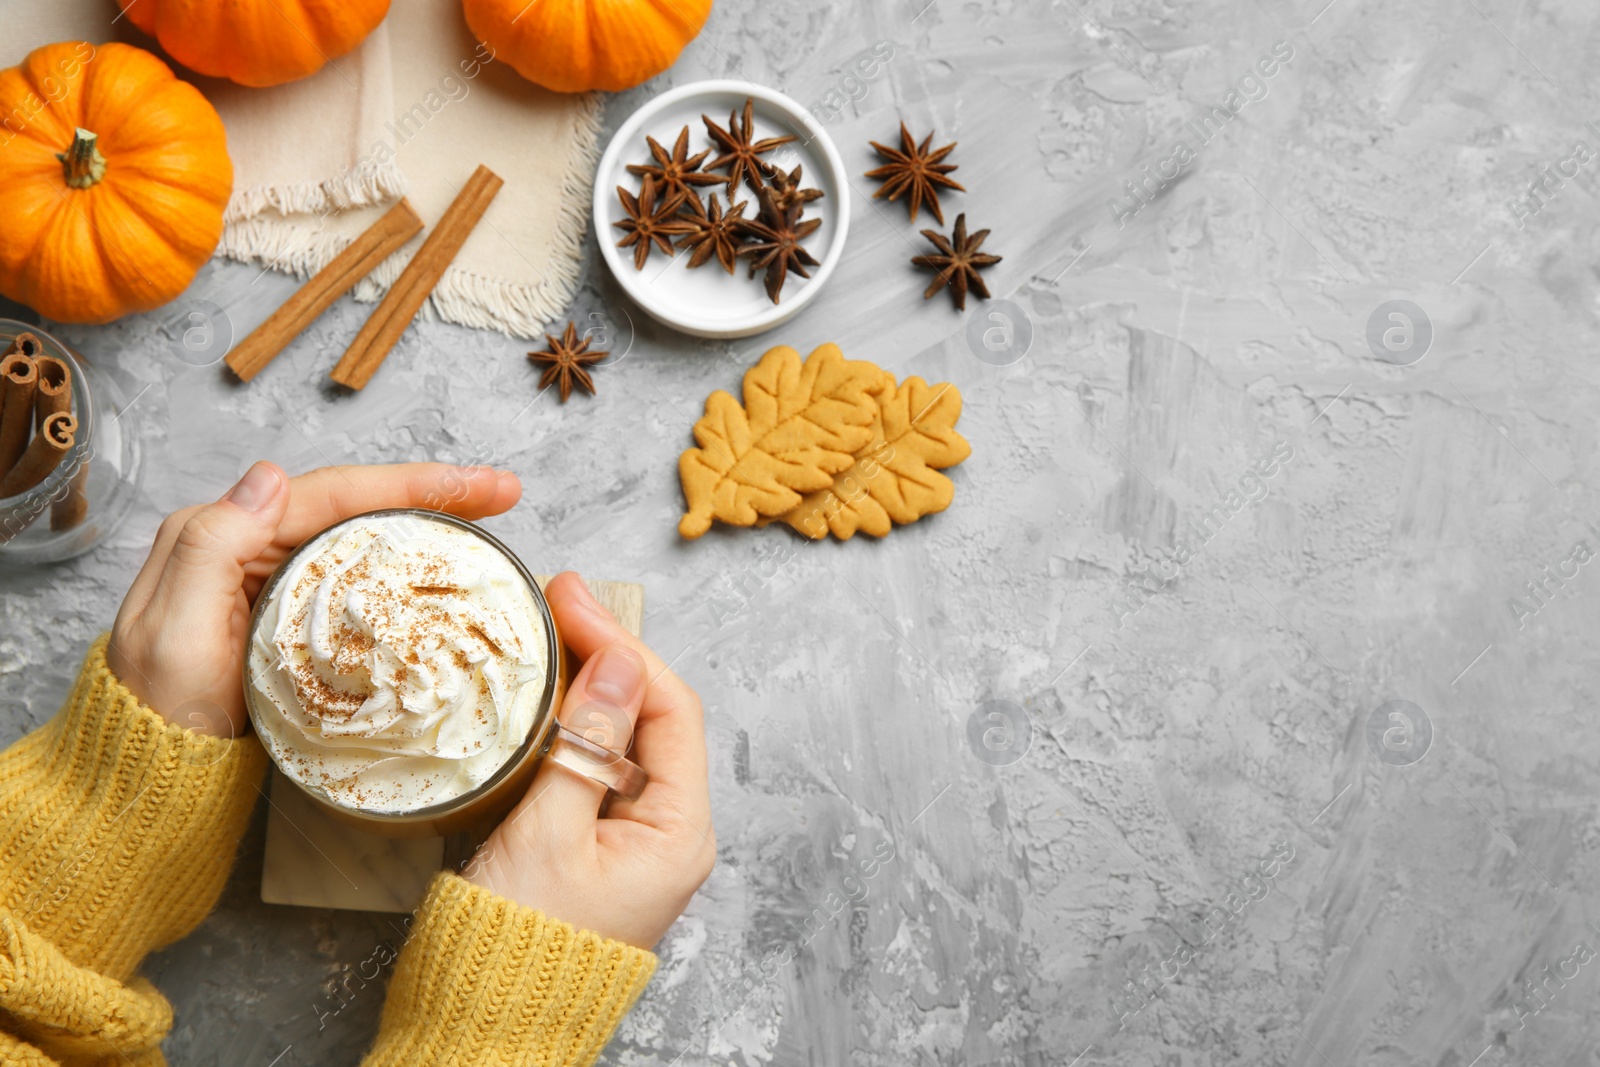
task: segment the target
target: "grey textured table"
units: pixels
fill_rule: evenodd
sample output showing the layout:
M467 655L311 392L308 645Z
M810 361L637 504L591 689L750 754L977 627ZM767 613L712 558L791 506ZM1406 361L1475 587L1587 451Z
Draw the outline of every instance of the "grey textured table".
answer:
M659 83L611 100L612 128L653 91L709 76L745 76L840 114L829 127L857 174L898 120L960 142L961 209L1005 258L990 280L1031 349L1003 367L943 299L923 304L905 210L857 195L846 262L816 303L769 337L702 344L658 328L623 303L593 255L576 311L629 312L637 334L594 398L538 402L525 344L435 323L416 326L362 395L336 395L323 378L368 310L343 301L248 389L178 358L185 308L207 299L248 329L293 289L291 279L213 264L170 310L63 335L130 383L148 431L145 498L116 539L74 564L0 576L4 741L52 715L87 642L106 625L162 513L219 494L258 456L295 468L425 457L511 466L525 477L525 501L491 526L533 564L646 583L646 635L705 696L721 864L661 948L661 972L606 1054L611 1064L1494 1065L1595 1063L1597 978L1576 944L1596 945L1598 740L1584 718L1600 612L1580 541L1599 548L1593 425L1597 309L1593 5L1482 0L1026 4L921 0L782 5L720 0L706 32ZM723 531L680 543L675 459L709 390L729 387L770 343L821 343L962 389L972 449L951 511L877 541L807 545L780 529ZM167 1054L178 1063L352 1065L376 1028L384 979L371 960L399 931L384 917L261 906L259 813L221 906L196 934L146 965L178 1011ZM885 40L894 54L872 79L847 78L856 57Z

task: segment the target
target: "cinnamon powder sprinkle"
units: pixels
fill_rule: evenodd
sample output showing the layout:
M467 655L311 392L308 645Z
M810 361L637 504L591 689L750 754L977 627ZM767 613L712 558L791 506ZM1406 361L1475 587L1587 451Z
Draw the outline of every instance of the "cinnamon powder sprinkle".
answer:
M487 646L494 656L499 657L504 654L500 646L476 623L468 623L466 627L467 632L478 639Z

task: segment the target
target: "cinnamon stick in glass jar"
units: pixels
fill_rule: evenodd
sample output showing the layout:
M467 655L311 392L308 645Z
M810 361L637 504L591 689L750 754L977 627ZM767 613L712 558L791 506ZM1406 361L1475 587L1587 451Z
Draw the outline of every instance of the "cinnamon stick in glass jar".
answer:
M36 427L42 432L46 420L55 413L72 413L73 387L71 370L64 361L50 355L40 355L35 361L39 374L35 403ZM87 509L87 495L88 461L85 457L69 481L66 495L54 500L51 506L50 527L53 532L62 532L76 528L85 520Z
M2 354L7 356L19 353L33 359L41 354L42 346L37 336L29 332L23 331L16 336Z
M62 532L73 529L82 523L86 517L88 500L86 489L89 470L89 461L86 457L69 482L66 496L53 502L51 509L50 527L53 532Z
M25 337L31 339L33 335L21 334L0 359L0 480L16 465L25 451L34 419L34 401L38 378L37 366L31 354L21 350L20 346ZM38 348L36 340L32 346L35 352Z
M44 422L49 416L58 412L72 412L72 384L71 371L65 362L53 356L41 354L34 359L38 374L34 404L35 410L35 429L42 429Z
M75 442L77 420L70 413L58 412L49 416L28 445L22 457L0 480L0 498L12 496L32 488L44 480L56 468Z

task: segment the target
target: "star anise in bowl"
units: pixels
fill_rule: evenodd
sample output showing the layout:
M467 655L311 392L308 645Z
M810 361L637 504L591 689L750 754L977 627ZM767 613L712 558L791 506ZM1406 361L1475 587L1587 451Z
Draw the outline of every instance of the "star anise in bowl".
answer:
M616 243L621 248L633 247L636 269L642 270L653 245L669 256L674 252L670 237L689 232L692 226L677 214L687 195L681 191L667 196L661 204L657 204L658 193L653 176L645 175L637 198L621 186L616 187L619 198L628 217L613 224L628 235Z
M770 188L763 187L756 191L760 210L755 220L739 220L738 226L741 232L753 240L740 249L739 254L751 257L749 275L753 277L757 270L765 269L765 289L772 302L776 305L790 270L804 278L811 277L806 267L821 265L801 243L821 226L821 219L801 220L804 204L796 202L782 208L777 206Z
M774 169L768 181L775 205L781 210L795 204L802 205L820 199L824 196L822 190L813 188L805 189L800 187L804 165L798 165L786 175L781 169Z
M794 135L767 138L757 141L753 139L753 100L747 98L744 104L741 124L738 112L730 113L728 126L725 130L705 115L701 117L709 135L723 153L708 164L707 170L728 167L727 186L730 198L747 174L756 180L760 175L772 173L776 168L759 157L773 149L796 140Z
M625 232L616 247L632 250L636 268L642 270L653 249L686 259L685 269L697 269L715 259L725 272L734 275L739 256L749 259L748 278L763 270L765 290L773 303L778 303L790 272L809 278L811 268L822 265L802 243L821 229L822 218L803 218L808 205L825 196L821 189L803 187L803 167L786 170L764 156L798 139L794 134L760 138L756 135L754 98L747 98L729 114L726 128L702 115L711 146L693 154L689 127L680 128L670 150L652 136L645 137L651 158L626 165L626 171L641 180L636 194L623 186L616 187L625 217L613 224ZM750 201L735 201L746 184L755 193L755 218L745 217ZM724 184L722 198L713 193L702 200L702 187Z
M646 140L655 161L654 165L627 165L626 170L631 174L651 177L662 195L669 197L681 193L688 202L698 205L700 201L696 186L719 185L726 183L725 176L704 171L699 166L711 152L709 148L691 157L688 156L690 128L683 126L670 153L652 137L647 135Z
M735 262L743 237L739 225L748 203L743 200L724 211L715 193L711 193L709 209L696 202L686 204L682 217L692 228L678 240L678 250L693 249L686 265L688 269L695 269L705 264L714 256L729 275L735 272Z

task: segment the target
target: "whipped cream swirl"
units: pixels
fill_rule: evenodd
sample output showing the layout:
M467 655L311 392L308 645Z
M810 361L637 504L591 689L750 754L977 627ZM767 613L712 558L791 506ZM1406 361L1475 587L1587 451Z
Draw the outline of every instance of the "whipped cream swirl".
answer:
M341 806L379 812L406 812L459 798L490 778L522 745L538 716L549 667L545 620L523 575L497 547L461 528L412 514L362 516L325 532L302 549L262 610L250 644L251 705L262 740L282 772Z

